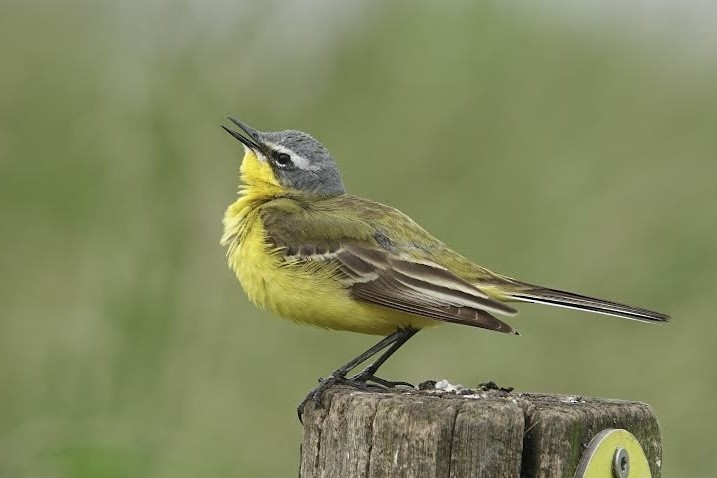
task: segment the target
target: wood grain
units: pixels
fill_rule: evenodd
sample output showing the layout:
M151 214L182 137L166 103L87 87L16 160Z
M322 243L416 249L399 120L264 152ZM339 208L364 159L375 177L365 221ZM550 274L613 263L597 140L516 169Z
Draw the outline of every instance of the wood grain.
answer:
M304 433L301 451L300 476L304 478L355 477L377 478L400 477L450 478L479 477L572 477L585 446L596 433L605 428L624 428L636 436L644 448L654 477L660 477L661 459L661 438L657 419L648 404L636 402L552 395L509 393L497 390L463 391L463 395L437 391L361 391L343 387L335 387L324 392L321 407L309 402L304 413Z

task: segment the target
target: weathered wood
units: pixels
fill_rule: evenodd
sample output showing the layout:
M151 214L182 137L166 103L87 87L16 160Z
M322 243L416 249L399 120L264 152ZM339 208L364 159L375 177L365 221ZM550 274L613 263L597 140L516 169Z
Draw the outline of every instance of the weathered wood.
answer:
M520 401L525 411L526 425L523 458L523 475L533 477L572 477L585 447L596 434L605 428L619 428L627 430L637 438L647 456L653 478L660 477L662 449L660 432L657 418L649 405L641 402L534 394L523 394Z
M373 392L336 387L326 390L322 398L323 408L309 402L305 410L300 472L301 478L358 477L375 478L402 477L460 478L467 477L572 477L584 448L594 435L605 428L625 428L638 438L649 461L653 477L659 477L661 465L661 439L657 420L649 405L644 403L552 395L509 393L500 390L464 391L459 394L437 391L411 391Z

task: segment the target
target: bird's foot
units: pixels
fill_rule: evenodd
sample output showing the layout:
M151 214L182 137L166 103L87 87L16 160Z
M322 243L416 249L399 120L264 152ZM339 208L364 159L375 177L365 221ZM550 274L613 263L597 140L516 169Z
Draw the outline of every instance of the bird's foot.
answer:
M400 381L388 381L376 376L369 370L364 370L363 372L351 377L335 373L328 377L319 379L319 384L308 393L302 402L298 405L297 410L299 421L303 424L303 416L304 410L308 402L313 401L316 407L323 408L324 405L321 399L323 392L335 385L345 385L359 390L376 389L385 390L401 386L415 388L411 383Z
M343 375L332 374L332 375L326 378L319 378L319 384L311 390L308 393L302 402L298 405L297 410L298 417L300 422L303 423L303 416L304 410L308 402L313 401L316 407L323 408L323 404L321 400L322 393L329 388L337 384L345 384L350 381Z
M395 388L399 386L403 386L413 388L415 388L413 384L402 381L389 381L376 376L368 369L348 379L349 380L354 382L366 384L368 386L374 384L384 389L388 389Z

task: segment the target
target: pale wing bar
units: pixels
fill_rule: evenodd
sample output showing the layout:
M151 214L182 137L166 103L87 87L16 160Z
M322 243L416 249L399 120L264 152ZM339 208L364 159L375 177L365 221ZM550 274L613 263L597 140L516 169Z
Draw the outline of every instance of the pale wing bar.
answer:
M426 301L416 300L412 297L401 298L401 293L386 293L389 287L381 287L386 285L385 280L381 279L373 283L357 283L352 289L352 296L361 301L390 308L411 314L447 322L473 326L506 333L518 334L512 327L483 310L443 304L434 304L431 300Z
M340 261L353 297L359 300L417 315L444 321L464 324L503 332L516 333L510 326L492 316L490 312L511 315L516 313L515 309L490 297L485 293L441 266L427 261L416 262L406 258L396 256L387 251L355 245L346 245L336 252L336 259Z
M517 311L508 305L496 300L439 264L424 260L420 261L396 255L384 249L354 244L314 247L308 245L288 246L283 249L286 259L303 262L335 260L339 263L340 281L346 284L355 299L361 301L432 319L484 328L507 333L517 333L512 327L490 314L514 315Z

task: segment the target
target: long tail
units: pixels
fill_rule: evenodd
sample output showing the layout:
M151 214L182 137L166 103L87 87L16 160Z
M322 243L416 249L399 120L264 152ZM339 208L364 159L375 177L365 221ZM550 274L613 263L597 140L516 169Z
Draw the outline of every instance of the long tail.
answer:
M574 293L525 284L520 284L521 287L514 291L507 292L506 296L511 300L544 304L598 313L650 323L667 321L671 318L665 314L614 302L580 295Z

